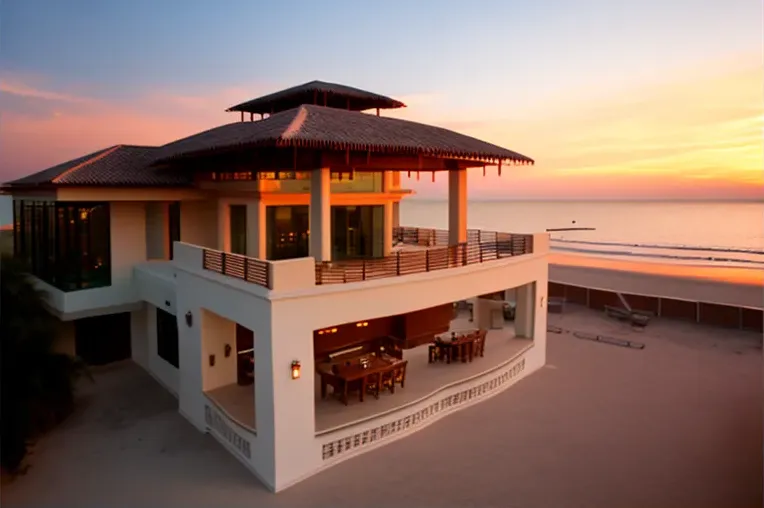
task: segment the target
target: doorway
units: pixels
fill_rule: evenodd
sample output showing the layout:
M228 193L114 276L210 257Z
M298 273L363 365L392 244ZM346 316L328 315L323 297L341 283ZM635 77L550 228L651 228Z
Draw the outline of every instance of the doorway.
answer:
M247 255L247 220L246 213L247 209L246 205L230 205L229 216L230 240L230 244L231 252L235 254Z
M384 210L383 206L334 206L331 210L332 250L332 259L336 260L378 257L382 257L384 230L383 226Z

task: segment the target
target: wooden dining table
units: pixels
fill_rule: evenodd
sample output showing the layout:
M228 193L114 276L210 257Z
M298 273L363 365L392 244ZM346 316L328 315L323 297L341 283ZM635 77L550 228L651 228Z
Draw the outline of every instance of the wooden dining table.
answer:
M470 333L467 334L457 335L447 338L438 337L435 341L436 346L447 352L446 357L446 361L450 364L455 352L463 363L472 362L474 350L473 346L475 337Z
M370 384L376 382L377 388L381 386L383 374L391 370L397 362L393 357L385 358L377 356L369 356L365 358L368 362L365 368L359 359L354 361L349 365L336 365L317 369L321 382L321 397L326 398L328 385L332 386L334 390L339 392L341 401L348 406L348 398L351 384L359 384L359 401L363 402L365 394Z

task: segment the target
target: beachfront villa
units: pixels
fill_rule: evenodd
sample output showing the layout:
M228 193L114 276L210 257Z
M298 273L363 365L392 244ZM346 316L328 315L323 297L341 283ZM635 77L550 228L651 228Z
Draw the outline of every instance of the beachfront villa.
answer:
M380 112L405 105L388 97L332 83L312 82L232 106L237 121L157 147L118 145L72 160L2 186L14 203L14 255L26 261L61 329L59 347L97 365L132 358L178 399L178 411L201 432L209 433L271 489L277 492L323 469L417 431L447 415L499 393L545 364L549 235L482 231L467 229L467 171L499 171L508 166L534 162L521 154L442 128L386 117ZM399 224L399 202L412 193L401 187L401 173L426 178L445 171L448 181L448 230L420 229Z

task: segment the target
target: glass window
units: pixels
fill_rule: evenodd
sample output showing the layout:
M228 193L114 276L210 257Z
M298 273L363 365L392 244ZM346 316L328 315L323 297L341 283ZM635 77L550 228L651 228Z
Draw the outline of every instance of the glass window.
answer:
M311 173L304 171L296 172L282 172L258 173L261 191L265 192L288 193L303 193L310 192L311 184ZM382 192L382 172L355 171L351 173L332 173L330 183L331 193Z
M383 206L334 206L331 211L332 247L332 257L336 260L359 258L381 257L383 252L383 238L384 230L383 226L384 212Z
M177 320L175 316L157 307L156 313L157 349L158 356L177 368L179 367L179 344Z
M14 250L18 257L26 261L32 274L44 281L65 291L111 285L110 242L110 216L108 203L77 203L34 201L23 200L14 206L14 238L20 240Z
M246 213L247 209L246 205L230 205L230 218L229 222L230 232L231 252L236 254L247 255L247 220Z
M309 252L309 206L268 206L266 211L267 260L291 259L303 257L307 257Z
M169 238L170 246L169 244L170 259L173 259L173 250L174 242L181 240L181 223L180 202L171 202L168 208Z

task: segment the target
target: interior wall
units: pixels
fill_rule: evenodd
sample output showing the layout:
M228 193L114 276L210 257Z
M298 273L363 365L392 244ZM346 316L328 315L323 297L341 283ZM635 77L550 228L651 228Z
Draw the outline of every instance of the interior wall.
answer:
M451 304L447 304L399 315L389 316L361 321L342 324L313 332L314 342L314 356L318 358L332 352L370 341L382 337L391 336L402 339L402 348L407 349L432 341L434 335L448 331L453 315L453 308ZM360 322L364 326L357 326Z
M203 390L208 391L237 382L236 328L236 323L220 316L208 310L202 309L202 359L202 372ZM230 354L226 358L225 353L226 345L230 346ZM210 365L213 361L214 356L214 365Z

